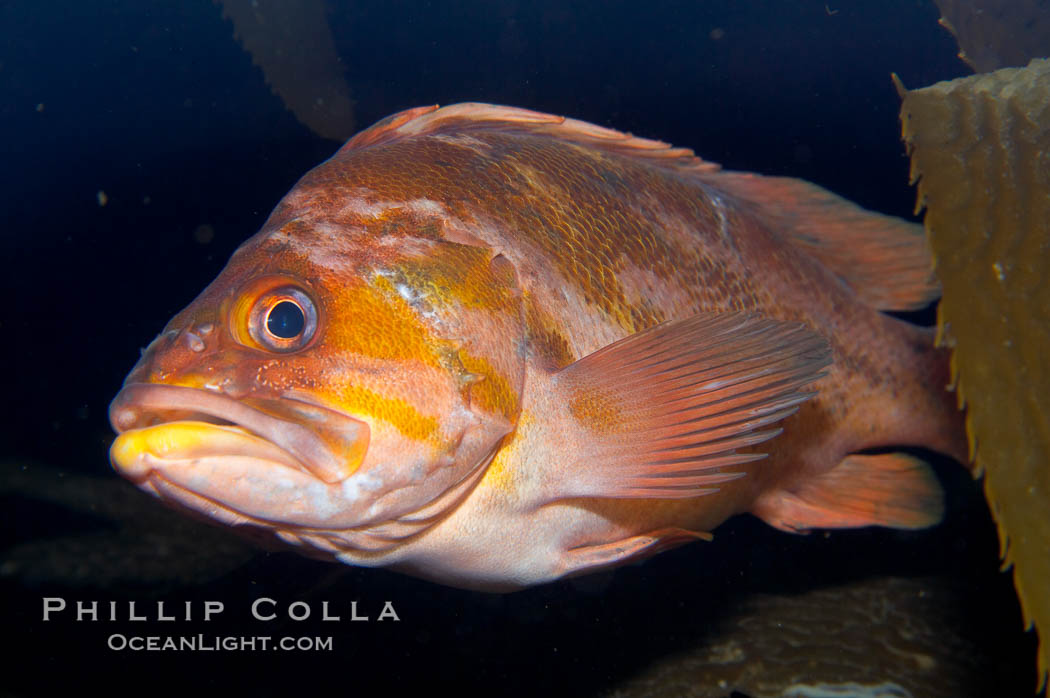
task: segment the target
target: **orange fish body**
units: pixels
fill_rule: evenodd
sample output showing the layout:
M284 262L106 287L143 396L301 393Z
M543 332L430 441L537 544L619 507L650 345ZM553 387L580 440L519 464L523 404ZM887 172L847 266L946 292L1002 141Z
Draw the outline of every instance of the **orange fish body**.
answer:
M967 458L960 417L946 388L947 362L928 333L878 312L923 307L938 296L921 228L865 211L803 181L725 172L683 150L572 120L506 107L466 104L404 111L357 135L285 196L260 232L236 251L226 269L148 348L110 409L119 436L110 452L115 468L150 492L222 522L268 529L287 542L354 564L388 566L448 584L491 590L512 589L611 566L701 537L733 514L750 511L783 530L872 525L922 527L940 519L940 490L926 465L901 453L861 454L863 450L913 445Z

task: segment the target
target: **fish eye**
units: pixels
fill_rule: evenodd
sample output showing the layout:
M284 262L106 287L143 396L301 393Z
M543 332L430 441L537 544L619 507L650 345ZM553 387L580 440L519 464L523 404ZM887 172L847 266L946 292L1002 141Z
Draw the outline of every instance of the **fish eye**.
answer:
M248 319L248 330L252 338L265 349L278 352L286 352L295 351L306 346L313 337L317 324L317 314L313 301L301 290L294 287L283 287L266 293L255 302Z
M266 330L273 336L280 339L294 339L302 333L306 322L304 312L295 302L288 300L282 300L270 308L266 318Z

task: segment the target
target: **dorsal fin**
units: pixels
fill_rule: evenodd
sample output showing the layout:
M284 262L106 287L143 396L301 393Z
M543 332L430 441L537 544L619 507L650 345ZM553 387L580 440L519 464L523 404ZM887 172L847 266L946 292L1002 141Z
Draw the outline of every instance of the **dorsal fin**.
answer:
M716 172L720 165L699 159L689 148L676 148L664 142L639 137L579 120L518 108L480 103L461 103L440 108L436 106L420 107L400 112L381 121L355 136L342 147L339 152L394 141L404 137L435 133L457 128L505 128L552 136L562 140L598 148L619 154L644 158L656 164L679 170L702 172Z
M770 227L817 259L832 271L868 304L880 310L919 310L940 296L940 288L933 271L932 253L921 225L890 216L866 210L814 184L788 177L771 177L739 172L722 171L702 178L712 185L758 207Z

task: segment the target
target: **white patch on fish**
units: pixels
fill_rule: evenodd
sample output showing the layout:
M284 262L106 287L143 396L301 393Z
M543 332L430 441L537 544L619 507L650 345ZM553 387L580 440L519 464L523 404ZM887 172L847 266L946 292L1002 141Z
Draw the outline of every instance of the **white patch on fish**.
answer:
M488 155L492 150L491 146L476 138L467 135L437 134L430 137L435 140L451 145L469 150L484 156Z

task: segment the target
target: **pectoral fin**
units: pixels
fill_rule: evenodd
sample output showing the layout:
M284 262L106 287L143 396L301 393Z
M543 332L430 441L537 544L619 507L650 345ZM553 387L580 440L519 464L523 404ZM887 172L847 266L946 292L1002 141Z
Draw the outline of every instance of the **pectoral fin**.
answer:
M827 341L806 326L742 314L705 314L662 324L605 347L563 369L556 378L557 399L569 408L564 430L570 440L563 449L572 459L560 472L551 497L686 498L715 492L718 485L745 475L736 466L762 458L765 454L740 451L780 434L774 424L796 411L813 393L804 389L831 362Z
M924 528L937 524L943 516L943 493L936 478L927 464L902 452L877 455L850 455L832 470L792 491L780 490L762 494L751 511L774 527L790 532L802 532L814 528L846 528L876 525L904 529Z

